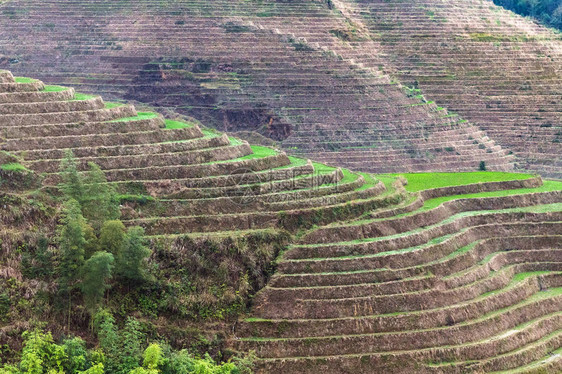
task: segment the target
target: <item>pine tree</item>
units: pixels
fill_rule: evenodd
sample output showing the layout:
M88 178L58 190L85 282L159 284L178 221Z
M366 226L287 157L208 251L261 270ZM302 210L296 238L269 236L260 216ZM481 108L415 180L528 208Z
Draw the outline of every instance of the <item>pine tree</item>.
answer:
M74 286L78 277L78 272L84 262L84 247L86 243L84 229L87 224L81 213L80 207L77 201L72 199L64 205L64 216L62 220L62 224L59 228L59 237L58 237L60 253L60 259L58 268L59 280L59 288L61 292L69 292Z
M59 229L59 234L58 238L60 253L60 259L58 269L59 279L58 277L59 292L68 298L68 320L70 325L71 298L71 294L78 281L79 272L84 263L84 248L86 244L84 228L87 224L81 213L80 206L76 200L72 199L65 204L64 211L64 216L62 220L62 224Z
M68 149L65 153L65 157L62 161L60 167L62 179L62 183L59 184L59 187L67 199L75 199L80 205L84 198L84 183L82 175L78 172L78 166L72 150Z
M129 228L125 240L121 259L118 270L119 275L132 282L139 282L147 279L146 261L152 251L145 245L144 230L142 227L137 226Z
M104 251L98 251L91 258L86 261L81 271L82 279L80 286L84 296L86 307L90 312L92 316L100 305L105 292L110 286L108 282L112 275L114 264L114 258L112 254Z
M84 181L84 197L82 203L82 208L84 216L88 219L96 230L100 229L105 221L118 219L120 215L119 204L114 188L108 184L104 173L96 163L89 162L90 169Z

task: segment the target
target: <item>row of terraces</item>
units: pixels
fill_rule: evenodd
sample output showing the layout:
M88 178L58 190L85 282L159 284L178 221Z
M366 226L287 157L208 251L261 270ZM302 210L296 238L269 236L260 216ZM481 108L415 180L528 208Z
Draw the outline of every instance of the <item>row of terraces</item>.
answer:
M562 366L562 182L542 179L532 175L497 173L424 173L378 176L383 183L405 185L408 197L399 203L370 211L359 218L323 226L307 232L282 255L274 278L256 297L252 314L238 325L235 343L239 350L255 350L260 358L261 373L560 373Z
M343 216L358 216L367 210L402 200L406 196L403 191L391 188L369 174L355 172L289 156L272 148L251 145L229 135L201 127L192 121L172 120L152 112L137 112L133 106L103 101L101 97L77 93L71 88L46 85L40 81L28 78L14 78L9 71L0 71L0 149L18 161L0 165L4 171L30 171L40 179L44 188L51 188L60 182L59 168L67 150L72 149L80 170L87 170L90 162L97 163L122 197L122 217L126 225L142 225L150 236L282 228L290 230L334 221Z
M0 177L30 174L43 189L52 189L60 182L59 166L68 149L72 149L81 170L86 170L90 161L99 165L121 196L122 218L126 225L142 225L150 237L207 236L214 237L273 229L288 230L295 238L279 260L275 276L255 298L252 315L238 323L233 343L238 350L256 350L261 372L338 372L457 373L471 371L557 372L561 369L562 243L562 183L532 175L503 172L383 175L356 172L290 156L272 148L257 146L183 118L167 119L154 112L139 112L131 105L106 102L99 96L76 93L72 88L48 85L36 79L15 77L9 71L0 71L0 156L13 161L0 164Z
M378 44L373 42L366 32L356 32L349 19L325 2L296 1L292 2L262 1L258 3L241 0L184 1L163 7L160 1L144 0L134 2L101 0L43 1L14 0L0 6L0 62L19 74L40 72L39 78L47 82L74 86L84 92L102 94L113 99L133 99L169 108L200 119L205 123L225 131L253 131L277 140L285 151L325 163L370 172L449 170L454 171L477 171L482 161L491 170L511 170L514 166L514 156L477 127L425 97L418 89L405 87L382 72L386 68Z
M495 5L492 1L470 0L449 1L431 0L404 1L396 0L347 0L338 2L350 18L365 27L386 62L384 67L405 85L417 85L428 98L458 114L483 130L501 146L514 152L518 167L558 178L562 177L562 128L560 123L562 83L560 79L562 55L562 36L558 31L546 28ZM357 61L368 67L380 62L358 57Z

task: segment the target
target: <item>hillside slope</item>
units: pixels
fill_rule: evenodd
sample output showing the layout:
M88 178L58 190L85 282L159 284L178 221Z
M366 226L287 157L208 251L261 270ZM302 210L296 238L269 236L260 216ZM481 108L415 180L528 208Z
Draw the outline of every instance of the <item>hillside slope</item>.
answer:
M527 174L497 172L409 174L372 176L293 157L272 148L256 146L179 118L169 120L154 112L137 112L134 106L107 102L98 96L79 94L70 88L46 85L37 79L14 77L9 71L0 71L0 194L1 202L0 282L3 315L0 324L0 339L8 354L14 355L22 329L32 329L34 317L46 322L56 336L89 333L87 313L75 302L73 313L68 313L71 332L63 326L59 307L51 300L58 285L43 273L54 266L48 257L59 253L53 240L57 214L56 186L61 177L59 167L67 149L73 150L79 170L86 170L90 161L100 166L111 185L120 192L121 218L126 226L142 225L152 245L151 272L161 283L138 294L128 289L113 291L108 303L121 313L139 316L154 338L166 337L179 348L214 344L203 338L195 343L193 333L211 321L224 346L257 353L259 372L332 372L445 373L510 371L532 373L558 373L561 367L562 243L560 238L562 215L562 183ZM252 315L236 323L236 319L253 299ZM275 262L278 270L264 289ZM40 258L39 246L51 255Z
M385 185L371 176L292 157L271 148L250 145L245 141L199 126L194 120L168 119L154 112L137 112L134 106L106 102L99 96L76 93L72 88L46 85L38 80L13 76L9 71L0 71L0 308L0 337L2 362L12 357L21 342L22 330L33 328L35 321L45 321L56 337L71 334L90 337L89 318L77 293L69 328L57 298L57 282L55 271L60 261L56 229L60 216L61 197L56 186L61 181L60 166L68 149L72 149L79 171L86 171L93 161L103 170L110 185L116 189L121 207L121 219L126 226L142 226L153 249L150 270L153 281L138 288L122 288L117 283L106 304L122 316L137 315L148 327L153 337L163 336L175 346L221 348L239 313L245 311L251 295L264 286L272 269L272 262L290 238L289 232L335 221L343 217L356 217L372 207L388 205L405 197L400 191L386 190Z
M164 2L149 0L135 1L84 0L68 1L32 1L14 0L0 7L0 63L19 74L40 72L39 78L51 83L73 85L86 92L101 93L110 98L130 98L176 109L224 131L251 130L280 141L285 150L321 161L372 172L441 170L477 170L482 162L491 170L510 170L513 166L513 156L474 126L423 96L415 87L404 87L382 72L387 69L380 44L372 41L369 32L337 9L339 2L317 1L178 1Z
M403 203L383 209L375 209L361 219L321 227L306 234L283 254L276 273L267 287L257 295L252 315L239 325L237 347L242 350L255 350L260 358L260 373L517 373L559 373L562 368L562 321L560 312L562 305L562 243L561 236L562 182L542 181L522 174L518 180L499 179L482 180L483 175L431 173L427 175L405 174L411 196Z
M482 129L500 145L514 152L519 167L539 172L545 176L562 177L562 129L560 124L562 83L560 79L560 67L562 63L562 37L560 33L542 26L495 5L490 1L471 0L467 1L440 1L436 0L402 1L372 1L352 0L337 2L351 19L368 28L370 34L379 47L388 68L406 85L416 84L427 97L456 112Z

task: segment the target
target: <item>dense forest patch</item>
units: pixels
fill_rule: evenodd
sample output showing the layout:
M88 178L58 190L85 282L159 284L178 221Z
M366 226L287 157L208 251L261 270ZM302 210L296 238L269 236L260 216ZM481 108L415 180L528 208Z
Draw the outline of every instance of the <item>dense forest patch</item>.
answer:
M500 5L506 8L524 16L531 16L550 26L554 27L558 29L562 29L562 3L558 0L494 0L495 4Z

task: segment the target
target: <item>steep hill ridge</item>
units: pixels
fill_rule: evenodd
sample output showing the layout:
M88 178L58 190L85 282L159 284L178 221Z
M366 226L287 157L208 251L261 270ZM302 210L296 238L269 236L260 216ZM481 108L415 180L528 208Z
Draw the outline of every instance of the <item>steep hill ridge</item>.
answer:
M97 92L115 98L132 98L172 108L200 119L224 131L241 130L257 131L280 141L285 150L336 165L375 172L439 170L464 171L477 170L482 161L492 170L509 170L513 168L513 156L476 127L424 97L415 87L403 87L382 71L388 70L380 43L373 41L368 29L355 22L337 7L345 2L291 1L194 1L163 3L149 0L135 2L119 1L16 1L1 7L0 32L4 65L21 74L41 72L40 78L52 83L73 85L86 92Z

